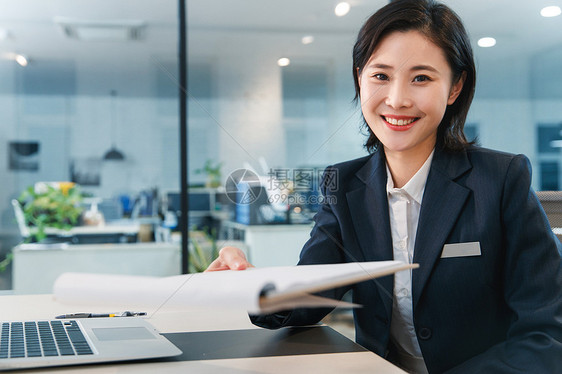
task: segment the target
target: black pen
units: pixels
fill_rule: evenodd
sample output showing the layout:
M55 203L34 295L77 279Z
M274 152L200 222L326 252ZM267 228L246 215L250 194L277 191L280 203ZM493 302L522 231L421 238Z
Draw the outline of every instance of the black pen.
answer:
M93 313L74 313L61 315L54 317L57 319L61 319L84 318L102 318L121 317L144 316L148 314L145 312L136 312L127 311L120 313L99 313L101 314Z

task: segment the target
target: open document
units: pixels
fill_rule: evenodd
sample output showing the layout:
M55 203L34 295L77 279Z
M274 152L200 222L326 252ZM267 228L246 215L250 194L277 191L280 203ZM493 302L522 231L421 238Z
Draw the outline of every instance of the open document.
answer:
M360 282L417 267L417 264L407 264L397 261L382 261L380 262L357 262L353 263L254 268L242 271L224 271L190 274L167 277L155 277L76 273L66 273L59 276L54 285L54 295L59 302L77 305L104 305L127 308L160 308L164 306L172 308L207 306L243 309L253 314L268 313L299 307L330 307L343 306L352 307L357 305L311 295L316 292Z

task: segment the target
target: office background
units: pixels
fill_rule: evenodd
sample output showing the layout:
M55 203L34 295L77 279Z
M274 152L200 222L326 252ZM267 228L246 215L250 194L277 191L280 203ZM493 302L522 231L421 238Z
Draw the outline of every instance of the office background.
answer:
M70 0L5 0L0 9L0 127L0 176L0 261L20 239L10 201L35 182L77 180L88 193L106 199L128 196L133 199L144 191L156 190L162 195L179 191L178 38L178 8L175 0L103 0L77 3ZM357 31L367 16L384 4L385 0L353 0L348 15L339 18L333 14L334 1L187 0L188 71L189 181L195 185L205 184L205 175L196 172L209 160L222 163L222 183L234 169L249 167L265 174L263 160L271 168L320 167L366 154L358 106L352 104L351 51ZM540 16L542 6L562 5L562 1L475 1L445 0L463 18L471 36L477 62L477 92L466 126L470 137L477 136L482 146L528 155L534 167L533 186L538 190L560 190L560 149L552 142L562 138L562 16L547 18ZM104 160L103 156L114 146L126 157L121 161ZM477 47L478 38L490 36L498 40L494 48ZM18 53L27 58L27 67L15 62ZM279 58L290 58L289 66L278 66ZM314 38L309 44L302 41L307 35ZM11 288L7 281L0 288Z

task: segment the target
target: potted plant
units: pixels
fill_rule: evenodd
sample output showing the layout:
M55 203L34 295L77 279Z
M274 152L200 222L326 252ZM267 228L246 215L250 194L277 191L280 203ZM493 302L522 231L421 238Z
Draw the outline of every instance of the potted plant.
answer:
M5 260L0 261L0 273L4 272L7 268L10 263L11 263L13 259L13 255L10 251L9 253L7 253L4 259Z
M223 163L221 162L215 163L211 160L207 160L203 168L197 169L196 168L195 173L200 174L204 173L207 177L206 181L205 186L209 188L218 188L221 184L221 170Z
M189 234L189 272L191 273L202 272L210 265L212 261L218 257L218 248L216 240L216 230L212 229L213 230L203 229L205 230L198 231L192 230Z
M23 211L24 216L26 223L31 229L31 238L38 242L42 240L46 237L46 229L49 228L68 230L77 225L83 209L81 204L83 196L77 184L70 182L55 182L53 183L38 183L34 186L30 186L22 192L18 199Z

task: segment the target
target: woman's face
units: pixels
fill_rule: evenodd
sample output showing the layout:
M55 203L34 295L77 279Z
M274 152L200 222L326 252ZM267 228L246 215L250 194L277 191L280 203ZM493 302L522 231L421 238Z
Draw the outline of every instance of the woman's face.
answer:
M359 76L360 98L363 115L370 128L383 145L387 155L398 152L402 155L408 155L418 158L426 158L435 147L437 130L447 107L455 101L462 88L463 78L453 85L451 69L442 50L417 30L407 32L393 32L382 39Z

